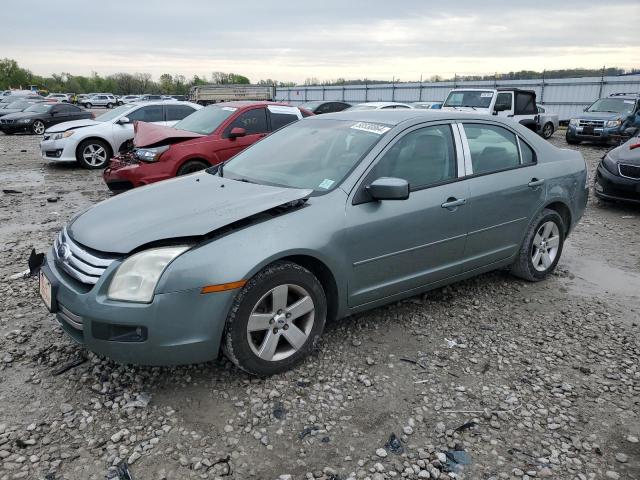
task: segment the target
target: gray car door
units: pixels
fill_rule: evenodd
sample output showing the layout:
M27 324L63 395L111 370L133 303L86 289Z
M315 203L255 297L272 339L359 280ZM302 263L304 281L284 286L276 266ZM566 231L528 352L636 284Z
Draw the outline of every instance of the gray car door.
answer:
M383 151L366 175L347 204L346 219L351 271L349 282L349 302L351 306L361 305L418 288L454 275L460 272L468 221L466 199L468 193L466 182L459 180L464 174L464 161L457 131L449 124L415 127L407 131ZM366 192L366 185L381 177L403 178L409 182L411 190L408 200L372 201Z
M468 174L469 196L467 205L469 212L469 231L465 251L465 271L471 270L501 261L514 255L522 242L525 231L534 215L545 201L546 191L541 168L536 162L535 151L511 130L495 124L475 122L464 122L460 130L465 148L466 169Z

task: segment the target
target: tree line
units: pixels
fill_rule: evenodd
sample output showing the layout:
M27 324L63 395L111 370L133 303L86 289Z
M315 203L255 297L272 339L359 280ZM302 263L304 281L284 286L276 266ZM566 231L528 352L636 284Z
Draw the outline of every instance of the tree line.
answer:
M118 73L102 76L94 71L90 76L74 75L67 73L52 74L46 77L34 74L29 70L22 67L13 59L0 59L0 90L21 88L28 89L30 85L36 85L38 89L53 92L73 93L108 92L118 95L148 93L155 94L186 95L192 86L211 84L250 84L250 80L245 76L235 73L213 72L209 78L196 75L188 79L183 75L166 73L161 75L156 82L149 73ZM271 79L258 81L258 85L295 86L294 82L282 82Z
M90 76L74 75L67 73L52 74L47 77L36 75L26 68L20 67L14 59L0 59L0 90L12 88L27 88L31 85L36 85L39 89L54 92L74 93L107 92L119 95L147 93L178 95L186 95L193 86L209 84L251 84L248 77L235 73L213 72L209 78L196 75L188 79L184 75L163 73L156 82L149 73L118 73L102 76L94 71ZM640 73L640 69L625 70L616 66L600 69L582 69L584 68L538 71L527 70L489 75L457 75L451 79L435 75L426 80L433 82L446 81L510 80L601 76L613 76L632 73ZM348 80L341 78L330 80L321 80L315 77L309 77L302 84L306 86L326 85L326 86L388 83L388 80L356 79ZM258 81L257 84L265 86L290 87L296 86L296 82L284 82L268 78ZM398 79L393 79L397 83L406 83Z

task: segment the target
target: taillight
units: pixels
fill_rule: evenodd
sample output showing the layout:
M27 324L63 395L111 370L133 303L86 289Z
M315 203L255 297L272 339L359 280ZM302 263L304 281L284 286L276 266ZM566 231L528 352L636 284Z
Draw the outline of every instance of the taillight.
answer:
M635 148L640 148L640 143L638 143L630 145L629 149L632 150L637 149Z

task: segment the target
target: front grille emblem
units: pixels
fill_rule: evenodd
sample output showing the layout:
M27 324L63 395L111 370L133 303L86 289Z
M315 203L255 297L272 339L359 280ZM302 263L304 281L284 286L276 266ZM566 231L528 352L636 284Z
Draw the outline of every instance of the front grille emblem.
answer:
M58 245L57 252L59 259L66 262L69 258L71 255L71 251L67 244L62 243Z

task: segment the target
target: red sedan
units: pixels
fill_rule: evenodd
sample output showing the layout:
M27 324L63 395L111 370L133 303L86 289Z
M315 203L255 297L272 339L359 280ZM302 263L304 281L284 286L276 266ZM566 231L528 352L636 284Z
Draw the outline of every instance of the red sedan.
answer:
M133 152L113 157L103 174L103 178L111 191L119 192L166 179L198 171L225 161L270 133L292 122L312 114L306 110L284 104L269 102L229 102L212 105L197 111L183 119L173 127L167 127L137 122L134 143L136 148Z

